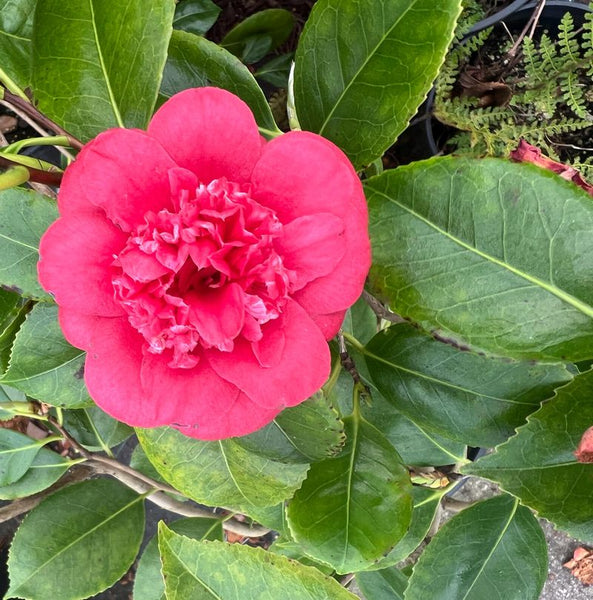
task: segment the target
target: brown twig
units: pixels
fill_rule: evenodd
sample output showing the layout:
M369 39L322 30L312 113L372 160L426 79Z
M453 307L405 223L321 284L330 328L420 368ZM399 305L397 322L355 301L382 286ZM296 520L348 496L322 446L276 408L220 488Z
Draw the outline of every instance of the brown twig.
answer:
M3 91L4 100L10 105L18 109L29 116L42 126L53 131L56 134L62 135L68 138L68 141L71 147L79 150L83 147L83 143L54 122L36 108L33 104L28 102L5 89Z
M187 517L196 517L216 519L220 517L208 511L195 505L180 501L167 495L170 494L181 495L179 491L168 485L153 479L128 466L110 458L90 452L76 441L62 425L53 417L49 416L48 420L70 444L73 449L89 461L84 464L88 466L96 473L112 476L128 487L141 494L148 494L147 499L165 509ZM223 528L239 535L249 537L260 537L267 534L270 529L255 525L249 526L232 518L223 522Z
M381 303L380 301L365 290L364 289L362 296L365 301L373 311L376 315L382 319L395 323L402 323L407 321L400 316L392 312Z

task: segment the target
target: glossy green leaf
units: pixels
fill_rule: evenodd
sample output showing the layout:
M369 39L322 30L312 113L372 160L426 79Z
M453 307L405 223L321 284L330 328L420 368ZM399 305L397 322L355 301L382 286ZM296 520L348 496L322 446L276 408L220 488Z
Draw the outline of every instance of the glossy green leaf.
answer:
M98 407L93 405L87 408L67 411L64 415L64 426L77 441L91 451L105 450L119 444L135 433L131 427L112 418Z
M348 351L362 380L370 391L371 397L369 401L362 403L361 410L364 417L380 431L391 442L406 465L425 466L435 466L453 464L465 461L466 445L444 437L433 431L429 430L407 418L382 396L371 380L364 357L354 346L348 345ZM346 405L345 399L352 396L353 382L351 375L342 370L335 385L331 390L330 397L338 406ZM347 410L351 412L351 407Z
M300 545L290 539L279 538L270 546L269 551L297 561L306 566L310 566L315 568L326 575L331 575L334 571L332 567L323 563L316 561L305 554Z
M33 90L40 110L78 138L87 141L105 129L118 126L145 128L153 112L166 58L168 44L172 29L174 3L169 0L153 0L148 4L143 0L129 0L122 6L115 9L111 3L97 0L37 0L33 34Z
M9 367L0 382L16 388L34 398L55 406L73 408L92 404L84 383L84 352L69 345L64 338L60 329L57 318L58 309L56 305L37 304L29 314L16 337L12 352Z
M258 79L263 80L278 88L287 88L290 70L294 56L293 53L287 53L273 58L269 60L255 71L254 76Z
M135 574L133 594L134 600L166 600L165 591L165 583L162 575L157 536L154 536L147 545L141 557ZM171 531L195 540L223 540L223 532L220 520L201 518L184 518L172 522L167 525Z
M162 522L159 526L159 545L168 600L260 600L264 598L289 598L295 600L356 600L355 596L343 588L337 581L325 576L315 569L301 565L284 557L256 548L234 544L193 540L173 533Z
M97 479L81 482L64 488L45 499L26 517L16 533L11 546L8 563L10 586L7 597L33 598L37 600L73 600L93 595L112 585L126 572L136 557L144 531L144 507L142 498L115 480Z
M584 432L593 422L593 372L588 372L577 377L572 384L559 390L556 397L544 404L541 409L529 417L527 424L519 429L515 436L497 448L495 453L481 458L474 464L464 467L464 472L487 478L497 482L506 490L520 498L522 502L537 511L539 515L551 521L558 527L583 540L593 541L593 464L577 463L574 453Z
M136 429L139 440L148 458L164 479L189 498L210 506L221 506L234 509L248 508L253 505L261 507L272 506L290 497L301 484L308 469L308 464L288 464L262 457L243 448L232 438L219 441L205 442L187 437L172 428L156 428L152 429Z
M370 570L384 569L397 563L407 558L421 543L427 535L437 512L440 502L445 490L434 490L419 486L414 486L412 491L414 506L410 526L406 534L387 555L367 569Z
M0 0L0 55L2 59L0 66L16 84L25 89L30 83L31 71L30 61L31 57L31 41L33 18L36 0Z
M39 259L38 251L40 238L48 227L58 216L55 202L34 192L19 188L13 188L0 192L0 285L12 290L22 295L36 299L46 299L50 298L37 282L37 263Z
M173 28L198 35L204 35L212 26L216 21L221 11L220 7L210 0L182 0L176 5L173 23Z
M302 34L297 48L294 87L297 115L302 128L319 133L337 144L349 157L357 168L367 165L381 156L405 128L430 89L450 43L461 4L460 0L442 0L436 4L433 0L319 0L315 5Z
M236 439L236 443L247 450L260 456L284 462L307 463L322 460L338 453L344 443L345 437L343 424L322 393L318 392L313 397L298 405L284 410L268 425L252 434Z
M269 52L274 50L288 39L294 26L294 16L290 11L283 9L266 9L253 14L237 25L225 35L220 45L236 56L244 56L245 49L250 39L268 37L267 50L256 61Z
M248 516L255 522L261 525L277 532L282 536L290 539L290 534L286 520L285 507L285 503L281 502L275 505L266 507L259 507L251 506L246 510L244 510L244 514Z
M343 332L348 333L355 337L360 343L364 344L368 342L371 338L375 336L378 330L377 316L362 296L348 309L341 328Z
M27 436L12 430L4 428L0 428L0 486L5 486L14 482L21 478L30 467L43 444L42 441L34 440Z
M377 571L356 573L356 580L366 600L404 600L404 593L408 583L408 577L394 567L390 567Z
M50 450L41 447L26 473L14 483L0 487L0 500L11 500L26 497L44 490L55 483L70 467L71 461Z
M217 45L201 37L180 31L174 31L169 46L169 53L163 76L161 91L162 97L167 98L182 90L194 87L214 86L226 89L238 96L249 105L259 126L274 131L278 131L269 106L261 89L248 69L236 57Z
M388 551L403 537L409 526L412 513L411 485L408 473L396 451L376 428L357 415L345 419L347 441L344 450L338 457L313 464L307 478L289 503L287 513L290 530L294 538L311 557L331 565L340 574L364 569Z
M409 419L390 404L377 390L372 388L371 392L372 396L370 403L363 404L362 409L363 416L383 433L387 439L391 442L406 465L423 466L439 466L459 463L465 461L466 445L442 436L435 432L427 429Z
M519 164L500 159L475 159L446 157L432 159L386 172L365 183L370 215L370 232L374 259L369 278L371 288L399 314L460 345L466 344L501 355L537 359L581 360L593 356L593 265L589 259L593 252L593 203L586 192L552 173L529 164Z
M571 381L572 376L563 364L535 364L531 361L516 361L490 358L471 352L464 352L453 346L436 340L406 323L392 326L376 335L362 350L372 381L386 399L411 420L428 429L467 445L488 447L503 442L513 434L516 428L524 423L526 417L537 409L542 401L551 397L554 389Z
M415 567L405 594L405 600L424 600L437 597L441 600L483 600L488 597L497 600L537 600L547 576L547 548L543 531L529 509L519 505L519 501L505 494L479 503L458 514L441 528L424 551Z
M0 375L7 369L10 356L10 352L15 336L23 321L27 310L26 300L16 293L0 288Z

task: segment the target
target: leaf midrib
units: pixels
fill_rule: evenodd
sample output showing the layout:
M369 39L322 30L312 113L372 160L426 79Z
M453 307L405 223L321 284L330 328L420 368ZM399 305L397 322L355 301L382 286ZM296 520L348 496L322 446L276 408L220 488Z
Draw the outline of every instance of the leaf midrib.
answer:
M91 17L91 21L93 32L100 68L104 78L110 102L114 115L116 121L119 127L124 127L124 124L113 91L106 67L96 26L93 0L88 0L88 3Z
M466 393L475 396L508 404L517 405L521 405L533 407L535 403L523 402L517 400L493 396L477 391L462 387L426 374L389 361L389 360L376 355L368 350L366 347L359 348L359 350L368 357L384 364L396 370L402 371L408 374L441 386L450 388L459 392Z
M539 278L523 271L474 247L443 229L423 216L404 204L389 196L386 193L371 186L367 186L373 191L410 214L453 242L486 260L503 268L534 285L539 287L557 297L564 302L570 305L581 312L588 317L593 318L593 308L589 305L554 285Z
M34 577L49 564L62 554L88 536L93 533L136 504L144 500L144 496L139 496L127 504L114 513L113 513L106 519L97 524L90 529L86 531L80 536L76 538L52 556L30 574L26 579L19 583L19 584L15 590L8 590L13 594L17 593L19 589Z
M70 359L65 362L61 363L57 366L50 369L46 369L45 371L38 372L30 376L26 376L14 379L7 379L4 377L0 378L0 383L7 384L18 383L37 379L46 375L54 372L67 366L81 357L85 353L82 350L81 352L71 359ZM10 374L10 366L5 375L5 376Z
M515 499L512 511L503 526L500 533L483 563L471 584L461 600L466 600L471 591L478 580L500 544L510 525L515 515L519 505L519 500Z
M356 79L366 67L371 59L374 57L378 50L400 22L412 8L418 0L413 0L393 24L386 32L365 59L361 65L340 94L318 131L319 135L322 135L325 128L330 121L337 108L344 98ZM342 75L343 78L343 72L340 71Z
M172 554L182 566L185 569L187 573L191 575L193 579L209 592L211 593L213 597L217 600L224 600L209 586L208 586L206 582L198 578L189 567L175 551L169 543L169 540L166 540L167 545Z

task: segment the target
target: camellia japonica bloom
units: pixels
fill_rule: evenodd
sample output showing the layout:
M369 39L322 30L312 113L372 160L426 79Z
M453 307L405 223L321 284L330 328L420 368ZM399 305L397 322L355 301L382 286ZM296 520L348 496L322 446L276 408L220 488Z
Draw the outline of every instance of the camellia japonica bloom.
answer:
M91 397L108 415L139 428L171 425L190 437L209 440L248 434L270 422L282 409L301 403L324 384L331 368L327 340L337 333L347 309L360 295L370 262L366 204L359 178L343 153L326 139L308 132L289 132L267 143L260 135L254 117L245 103L227 91L214 88L187 89L171 98L156 112L146 132L122 128L105 131L85 146L65 173L58 199L59 216L40 241L39 281L58 303L60 323L67 341L87 352L84 377Z

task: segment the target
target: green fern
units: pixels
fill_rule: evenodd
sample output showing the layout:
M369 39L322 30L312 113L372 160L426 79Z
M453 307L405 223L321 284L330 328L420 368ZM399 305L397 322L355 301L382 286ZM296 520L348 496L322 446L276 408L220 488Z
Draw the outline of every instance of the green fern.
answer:
M457 43L450 51L435 84L434 116L443 123L460 131L448 140L448 147L461 154L508 156L522 138L557 160L570 161L581 166L589 173L593 173L593 94L592 90L593 67L593 15L588 14L584 26L578 31L570 14L566 14L562 19L555 37L546 32L534 39L524 38L519 49L518 59L512 71L506 72L504 62L481 65L484 75L490 70L490 77L483 77L484 82L493 81L506 84L511 98L502 106L484 106L480 98L462 95L460 78L472 66L471 77L483 80L476 75L477 57L492 55L491 29L470 37L464 44ZM505 55L513 42L505 41L498 51L499 55L511 59ZM459 32L469 30L462 18ZM480 87L466 84L466 93ZM591 143L582 143L582 139L591 139ZM571 139L580 140L576 145Z

